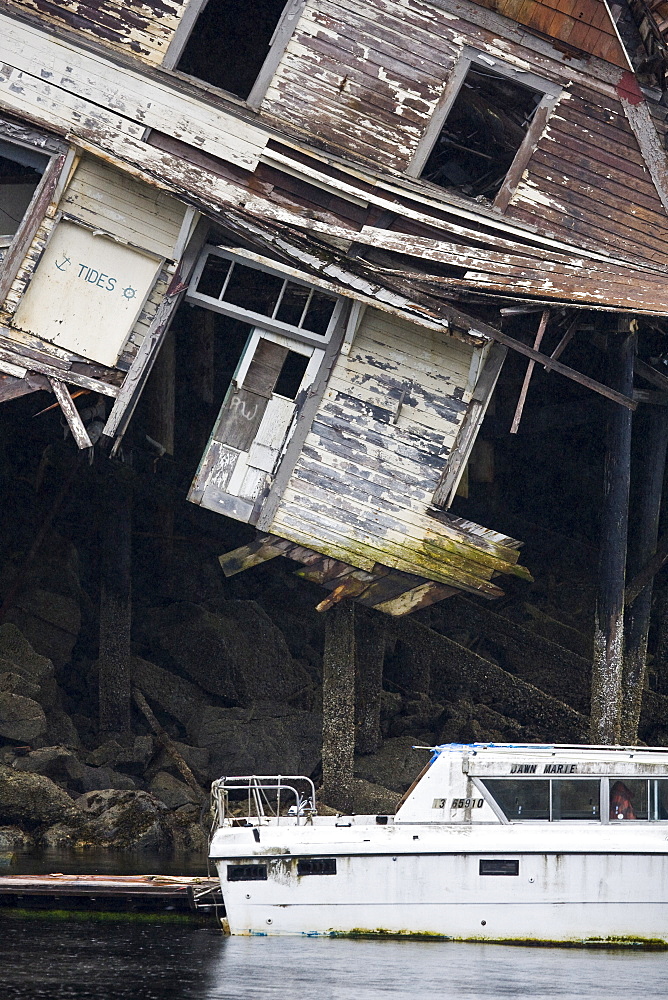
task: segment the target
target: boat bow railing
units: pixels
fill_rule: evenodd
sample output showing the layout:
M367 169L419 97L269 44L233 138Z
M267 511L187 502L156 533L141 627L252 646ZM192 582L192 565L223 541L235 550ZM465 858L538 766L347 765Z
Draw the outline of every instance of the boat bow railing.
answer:
M253 819L260 822L272 819L279 823L282 819L288 819L291 824L298 825L309 822L316 813L314 783L309 777L288 775L247 775L222 777L212 783L211 790L214 815L214 826L230 825ZM241 817L238 811L239 803L246 799L246 815ZM235 804L236 812L231 811L230 800Z

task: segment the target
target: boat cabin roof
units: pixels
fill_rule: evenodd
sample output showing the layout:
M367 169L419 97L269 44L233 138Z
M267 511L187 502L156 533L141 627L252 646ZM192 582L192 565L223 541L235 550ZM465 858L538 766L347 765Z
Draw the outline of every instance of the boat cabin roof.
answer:
M446 744L429 748L432 752L431 766L440 761L461 760L464 774L534 775L551 774L618 774L668 772L668 748L628 746L603 746L556 744L517 744L474 743L470 744Z

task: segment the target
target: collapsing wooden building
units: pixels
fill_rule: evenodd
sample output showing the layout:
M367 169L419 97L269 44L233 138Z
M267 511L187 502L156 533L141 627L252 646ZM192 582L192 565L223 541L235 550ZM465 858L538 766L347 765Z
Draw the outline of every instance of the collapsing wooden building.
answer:
M280 555L295 560L299 574L329 589L321 609L347 597L396 616L464 590L495 598L500 574L529 575L518 563L519 542L448 513L509 348L550 369L606 396L627 413L638 405L629 387L605 385L557 360L580 327L627 332L667 316L668 199L663 94L666 43L642 0L613 12L604 0L554 6L547 0L367 0L136 0L75 7L63 0L3 0L0 9L1 399L44 389L54 392L80 448L102 441L116 454L171 323L187 307L194 344L205 329L220 347L208 357L220 367L218 413L190 491L191 501L257 527L257 540L220 558L228 575ZM101 395L95 429L85 425L70 392L74 386ZM512 323L526 311L537 313L534 344L517 339ZM549 356L539 348L550 335L556 342Z

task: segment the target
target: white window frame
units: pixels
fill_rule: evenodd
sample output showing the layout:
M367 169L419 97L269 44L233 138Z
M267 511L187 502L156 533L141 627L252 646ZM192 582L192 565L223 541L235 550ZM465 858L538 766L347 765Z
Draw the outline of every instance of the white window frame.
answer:
M302 343L317 347L321 347L329 342L335 329L344 304L343 299L328 291L322 293L335 300L335 305L325 335L319 335L299 327L282 322L264 314L251 311L205 294L197 290L198 283L210 255L218 256L254 270L274 275L286 282L302 285L313 292L320 291L318 284L311 282L308 275L298 276L293 271L287 272L249 259L243 255L234 253L213 245L207 245L203 249L194 271L186 297L188 301L224 315L240 320L250 325L284 337L292 342ZM224 294L227 280L220 294Z
M271 39L269 50L251 91L244 103L255 109L259 108L263 100L306 4L306 0L287 0ZM190 0L178 27L162 61L162 67L196 81L206 86L214 86L191 74L180 73L176 67L199 17L209 2L216 0ZM244 100L235 95L230 95L238 100Z
M9 144L29 149L45 156L47 160L44 171L34 191L30 202L14 234L4 240L2 261L0 268L0 306L4 303L23 260L50 204L58 204L76 159L76 153L66 142L51 137L26 124L22 124L0 117L0 138Z
M464 46L461 56L454 67L431 119L406 170L408 175L416 178L420 177L469 71L472 66L482 69L488 69L544 94L537 106L524 138L516 154L499 191L492 204L503 211L507 206L519 182L544 127L546 119L560 99L563 91L561 86L468 46ZM465 198L456 188L450 189L424 181L441 191L451 191Z

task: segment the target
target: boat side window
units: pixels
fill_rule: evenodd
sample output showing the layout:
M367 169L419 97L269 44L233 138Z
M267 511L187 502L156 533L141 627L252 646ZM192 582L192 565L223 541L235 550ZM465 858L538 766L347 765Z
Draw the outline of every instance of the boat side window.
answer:
M609 782L609 820L645 820L649 819L648 800L648 779L619 779L611 778Z
M481 782L500 806L509 821L563 821L576 820L585 821L600 820L600 779L499 779L485 779ZM668 806L668 794L665 801Z
M650 818L653 820L668 820L668 778L663 779L654 779L650 781Z
M600 820L600 780L566 779L566 780L552 780L552 821L577 820Z
M482 783L492 795L509 820L549 820L550 788L550 780L492 779L485 779Z

